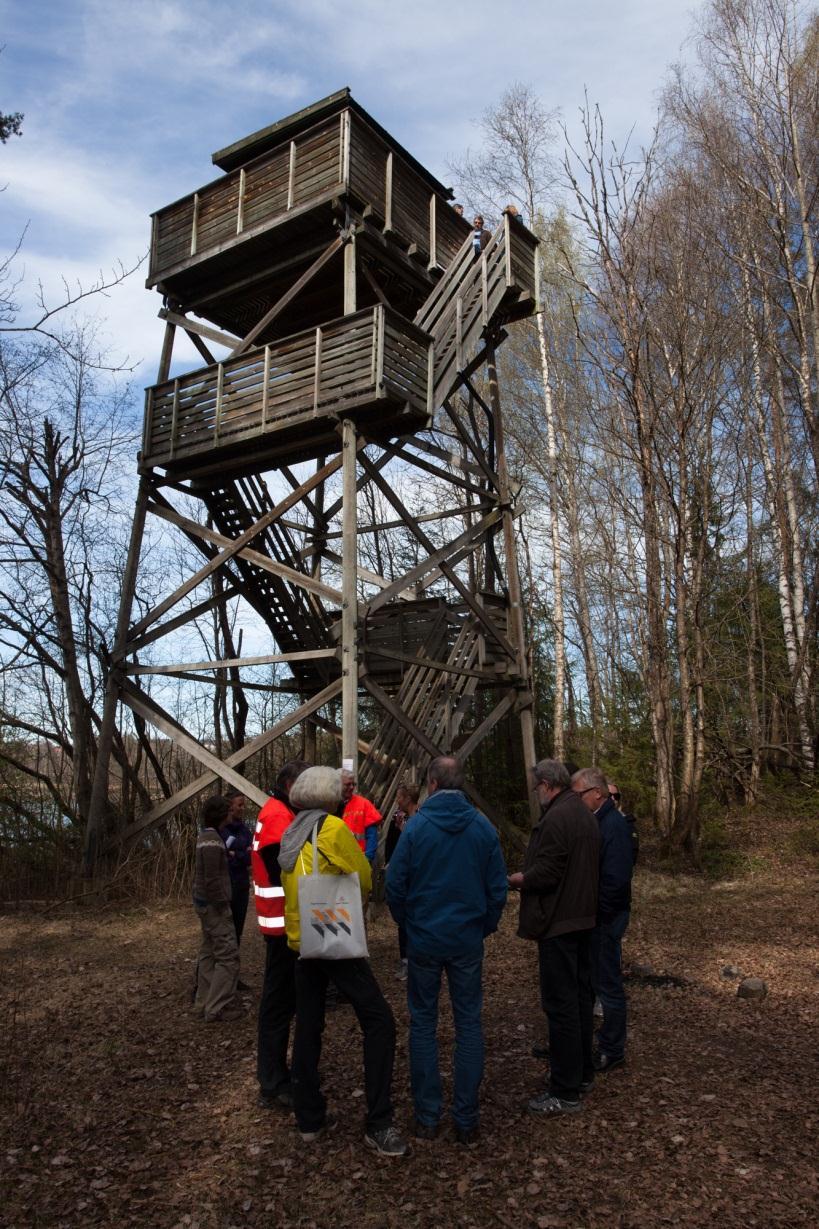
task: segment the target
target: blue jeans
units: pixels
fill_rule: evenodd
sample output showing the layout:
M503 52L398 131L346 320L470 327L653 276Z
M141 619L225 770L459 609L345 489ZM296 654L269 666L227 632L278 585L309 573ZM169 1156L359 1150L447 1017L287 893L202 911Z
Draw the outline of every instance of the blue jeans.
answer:
M598 1035L599 1052L611 1058L622 1058L625 1050L627 1023L627 1006L622 974L622 962L621 943L630 919L630 911L624 910L608 921L599 923L593 933L593 975L595 991L603 1007L603 1022Z
M438 1005L442 976L446 972L455 1028L452 1117L456 1127L469 1131L478 1124L478 1094L483 1073L484 1043L481 1025L483 944L478 948L452 957L436 957L409 952L407 989L410 1018L410 1072L416 1119L423 1125L437 1125L442 1112L442 1093L438 1059L437 1032Z

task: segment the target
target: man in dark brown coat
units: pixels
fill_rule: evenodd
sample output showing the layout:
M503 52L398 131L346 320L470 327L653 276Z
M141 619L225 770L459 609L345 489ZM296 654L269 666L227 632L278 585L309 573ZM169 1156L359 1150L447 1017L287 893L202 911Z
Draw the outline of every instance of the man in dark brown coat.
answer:
M550 1078L547 1090L529 1101L529 1111L547 1116L579 1111L581 1095L590 1088L594 1077L592 1049L594 999L591 976L591 940L596 917L599 859L599 832L595 820L576 793L571 792L569 774L563 763L545 758L533 768L535 787L542 809L541 819L533 828L522 871L509 876L509 885L521 892L518 936L538 942L541 1001L549 1024Z

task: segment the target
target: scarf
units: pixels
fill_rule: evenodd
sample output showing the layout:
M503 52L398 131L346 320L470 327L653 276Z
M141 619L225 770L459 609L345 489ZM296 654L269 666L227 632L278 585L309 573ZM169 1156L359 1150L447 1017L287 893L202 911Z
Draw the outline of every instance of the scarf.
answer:
M293 870L302 847L311 835L313 826L327 815L327 811L320 809L307 809L299 812L284 831L281 839L278 859L281 870L288 872Z

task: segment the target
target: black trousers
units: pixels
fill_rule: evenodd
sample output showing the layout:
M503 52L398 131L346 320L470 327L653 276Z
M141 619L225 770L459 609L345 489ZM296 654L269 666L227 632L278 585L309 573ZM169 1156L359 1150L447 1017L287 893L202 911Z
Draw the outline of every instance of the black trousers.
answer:
M237 945L240 944L248 907L249 895L249 884L238 885L234 882L232 886L231 911L236 935Z
M573 932L538 941L541 1000L548 1019L550 1062L550 1077L549 1092L565 1100L578 1100L581 1082L593 1077L592 1049L594 996L591 973L591 948L593 931Z
M377 1130L392 1123L391 1091L396 1033L394 1017L365 958L345 960L299 959L296 964L296 987L297 1007L292 1069L292 1080L297 1124L301 1131L315 1131L325 1122L326 1100L321 1090L318 1072L325 1019L325 1001L328 984L333 983L353 1006L363 1033L367 1130Z
M264 978L259 1008L258 1025L257 1075L261 1093L271 1095L291 1084L287 1059L290 1025L296 1009L295 970L297 956L288 945L284 934L264 938L266 952Z

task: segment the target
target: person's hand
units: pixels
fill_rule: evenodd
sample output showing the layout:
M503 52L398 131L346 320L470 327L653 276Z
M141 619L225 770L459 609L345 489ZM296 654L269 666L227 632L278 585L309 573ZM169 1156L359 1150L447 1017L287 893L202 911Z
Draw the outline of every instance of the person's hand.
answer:
M522 872L516 872L508 876L508 883L511 888L518 890L522 888L524 881L524 876Z

